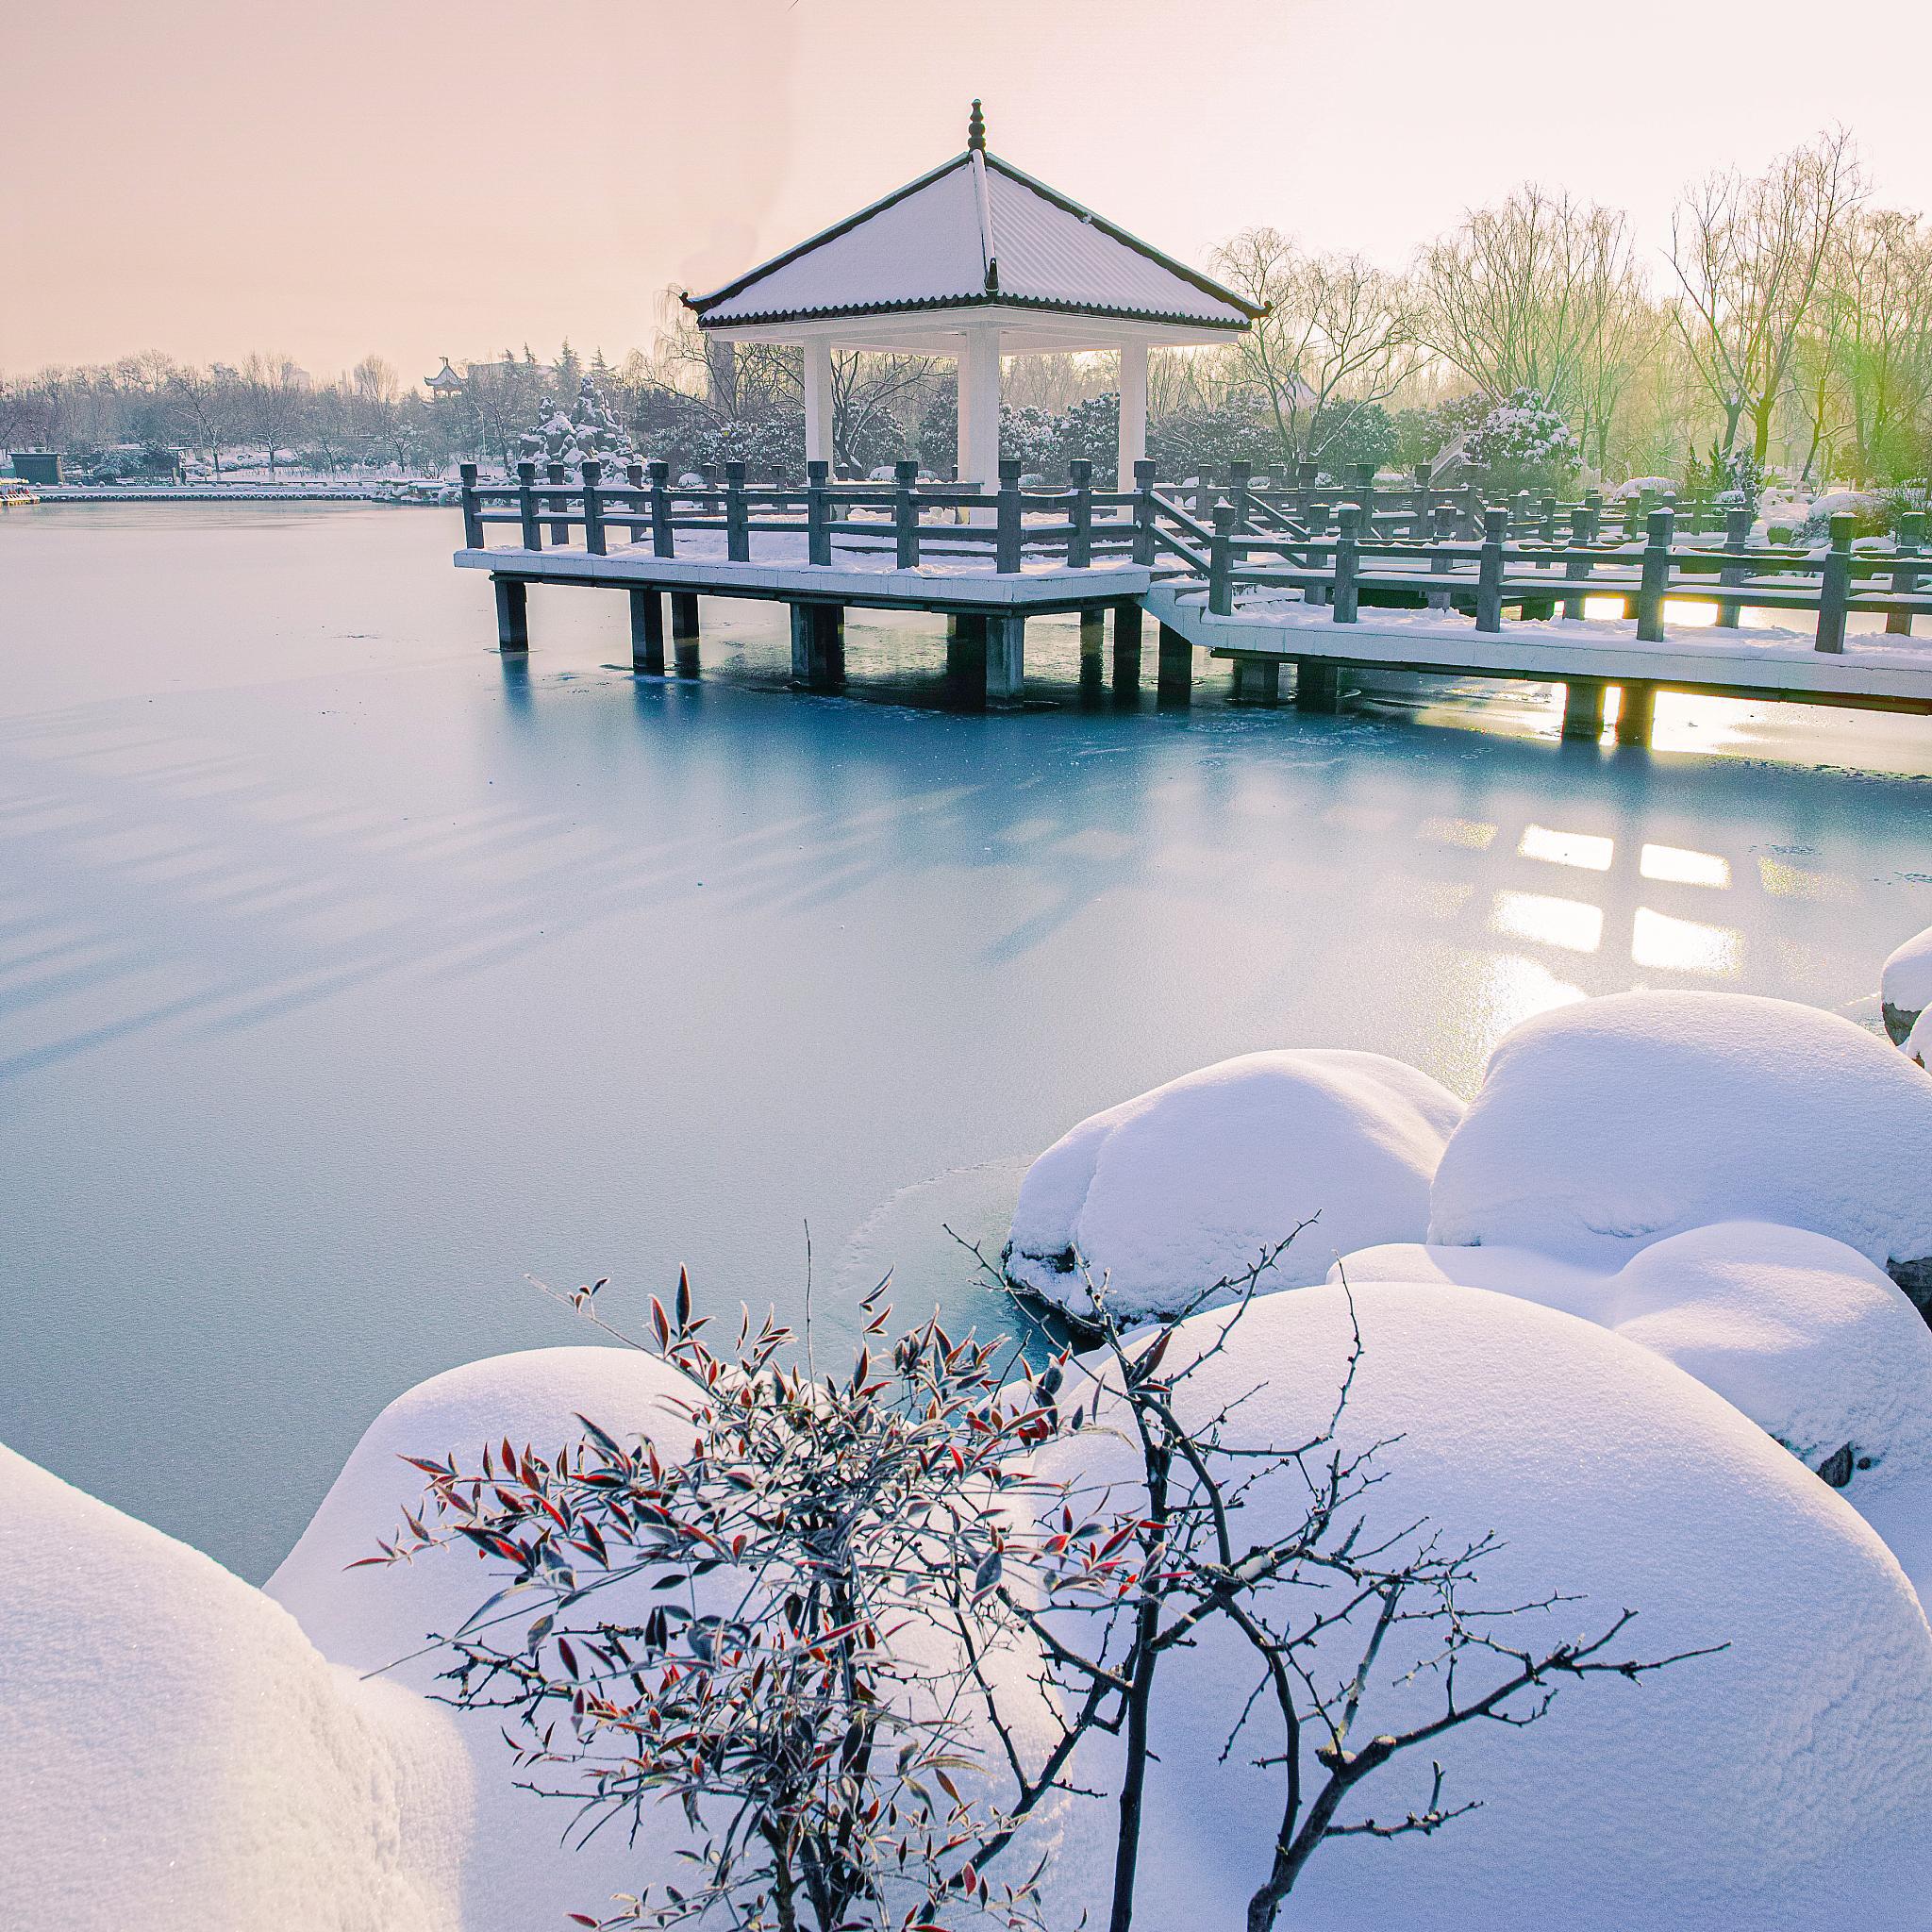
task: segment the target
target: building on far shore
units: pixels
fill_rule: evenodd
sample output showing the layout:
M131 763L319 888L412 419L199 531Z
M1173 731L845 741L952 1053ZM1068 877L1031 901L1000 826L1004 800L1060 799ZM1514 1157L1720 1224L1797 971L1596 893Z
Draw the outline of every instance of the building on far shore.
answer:
M44 486L58 485L64 481L63 467L67 453L45 450L29 451L15 451L10 454L10 464L15 476L27 483Z

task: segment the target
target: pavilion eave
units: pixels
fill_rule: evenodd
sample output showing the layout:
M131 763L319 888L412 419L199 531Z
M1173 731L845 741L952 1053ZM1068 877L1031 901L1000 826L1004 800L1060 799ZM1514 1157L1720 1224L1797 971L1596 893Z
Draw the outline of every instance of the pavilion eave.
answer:
M1241 333L1241 326L1184 319L1149 318L1125 314L1071 310L1020 303L975 301L953 305L808 315L700 325L707 336L731 341L796 343L834 339L841 348L891 353L958 354L973 332L997 327L1004 354L1113 351L1128 341L1161 347L1198 346L1226 341Z

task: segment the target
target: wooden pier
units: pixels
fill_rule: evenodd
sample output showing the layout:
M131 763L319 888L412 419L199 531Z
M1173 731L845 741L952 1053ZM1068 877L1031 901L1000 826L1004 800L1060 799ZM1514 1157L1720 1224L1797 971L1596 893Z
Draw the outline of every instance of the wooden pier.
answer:
M1619 688L1618 741L1644 744L1660 690L1932 714L1932 642L1912 637L1914 620L1932 614L1922 516L1906 516L1892 550L1854 549L1850 519L1837 519L1822 551L1750 545L1748 518L1736 510L1707 535L1707 511L1634 502L1620 517L1599 500L1486 505L1469 490L1315 486L1307 470L1271 479L1246 464L1166 486L1141 461L1130 491L1096 491L1090 464L1074 463L1064 487L1023 487L1017 463L1001 462L998 489L924 480L906 463L890 482L835 483L818 461L802 488L750 484L743 464L724 464L722 481L673 483L666 464L630 465L617 483L589 461L576 475L523 465L515 484L487 485L463 467L464 547L456 562L491 575L502 649L528 650L531 584L623 589L629 598L633 666L653 675L671 675L699 672L698 597L775 599L791 606L793 683L811 691L842 688L847 608L911 608L945 617L948 677L961 705L1012 704L1024 696L1025 620L1068 611L1081 616L1083 658L1099 656L1107 612L1112 611L1115 688L1139 683L1143 610L1158 623L1158 688L1166 702L1187 702L1198 650L1232 662L1238 698L1279 702L1282 665L1293 667L1299 708L1335 709L1349 667L1563 685L1565 736L1601 737L1609 689ZM1714 606L1716 626L1688 626L1673 611ZM1852 629L1854 615L1883 616L1883 632ZM1761 625L1797 615L1810 633ZM492 545L493 527L513 527L514 544Z

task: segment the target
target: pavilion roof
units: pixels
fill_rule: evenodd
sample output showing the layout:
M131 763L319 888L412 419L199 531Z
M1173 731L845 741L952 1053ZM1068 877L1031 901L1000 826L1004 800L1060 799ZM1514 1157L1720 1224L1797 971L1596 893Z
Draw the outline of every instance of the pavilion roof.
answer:
M819 234L707 295L684 298L705 328L979 306L996 306L1241 331L1265 310L976 145ZM975 111L974 142L983 140Z

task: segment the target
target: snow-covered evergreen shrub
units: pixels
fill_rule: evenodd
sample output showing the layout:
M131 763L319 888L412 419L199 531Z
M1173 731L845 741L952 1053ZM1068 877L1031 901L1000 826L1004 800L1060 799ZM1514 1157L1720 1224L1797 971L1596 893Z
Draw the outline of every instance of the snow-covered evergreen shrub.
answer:
M1581 465L1581 449L1567 424L1537 391L1524 388L1494 405L1468 438L1466 451L1470 461L1482 470L1491 489L1506 493L1527 490L1533 493L1561 493L1571 485Z

